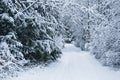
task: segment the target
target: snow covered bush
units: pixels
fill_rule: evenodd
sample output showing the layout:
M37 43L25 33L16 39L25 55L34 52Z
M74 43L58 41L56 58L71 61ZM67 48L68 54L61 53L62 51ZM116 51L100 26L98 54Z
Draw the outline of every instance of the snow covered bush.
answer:
M120 56L119 58L120 54L119 52L107 51L106 54L105 52L101 58L100 62L104 63L102 64L104 65L114 67L119 67L120 63Z
M7 34L9 35L4 36L0 36L0 78L3 78L7 76L7 75L11 75L12 76L13 75L15 71L21 70L20 66L21 67L23 67L23 66L27 61L26 62L22 53L22 47L23 47L21 43L18 41L17 40L15 34L11 32L12 33Z
M107 28L103 28L101 31L99 28L100 33L99 31L99 35L98 33L94 38L92 44L93 44L92 47L93 45L92 52L93 53L94 53L96 58L101 60L104 65L109 65L110 66L115 65L119 65L119 57L120 59L119 55L120 49L120 45L119 40L120 42L119 30L114 27L105 27Z
M120 17L118 14L119 14L119 10L118 9L120 1L115 0L111 1L105 0L106 1L99 0L98 3L99 3L97 8L96 9L98 12L99 16L98 17L100 18L96 18L96 21L97 25L96 23L97 26L92 27L91 32L91 36L92 40L91 45L92 49L91 47L91 52L94 54L97 59L105 65L109 66L116 67L120 66L120 55L119 57L120 49L120 29L119 31L120 27L119 22L120 21L119 17ZM99 17L102 16L101 18Z
M46 62L50 60L51 61L53 61L60 57L61 51L59 48L59 45L56 45L58 42L55 41L60 37L58 36L62 36L61 31L62 25L59 23L62 21L59 21L59 10L58 12L55 8L56 5L51 5L53 2L49 4L42 2L40 3L42 4L37 3L37 1L33 1L33 3L35 2L36 4L32 4L28 2L30 1L24 3L20 2L23 0L1 0L0 3L0 44L0 52L1 50L0 56L1 54L0 58L1 62L0 61L1 66L4 66L4 61L6 65L7 62L13 63L12 64L17 66L19 65L23 66L27 61L27 60L39 62L41 61ZM63 39L59 40L62 41L62 40ZM61 43L60 41L59 43Z
M1 44L1 49L2 51L2 47L5 52L6 51L7 51L6 55L5 53L1 54L5 56L3 57L10 57L12 56L10 55L14 55L12 57L15 57L13 59L15 58L16 60L20 60L24 59L23 54L21 53L23 45L19 42L17 40L15 34L11 32L10 34L9 32L9 34L5 36L1 36L0 40ZM5 50L4 49L8 49L7 50ZM5 58L8 59L10 58ZM5 48L5 47L6 47L7 48ZM9 56L7 56L7 55L8 55ZM11 60L12 60L12 59L11 58Z

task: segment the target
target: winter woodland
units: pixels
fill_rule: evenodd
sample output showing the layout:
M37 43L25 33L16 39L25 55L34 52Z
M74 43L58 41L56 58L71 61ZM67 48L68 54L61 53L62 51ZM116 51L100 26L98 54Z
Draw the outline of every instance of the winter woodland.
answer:
M50 68L51 70L53 69L51 65L59 63L60 60L62 64L58 66L56 70L62 74L61 68L66 69L68 68L66 67L78 64L78 67L74 66L70 68L72 75L77 74L77 70L75 68L79 69L80 68L82 69L80 64L87 64L90 66L95 60L97 64L91 69L95 72L96 67L102 66L102 67L109 67L108 72L111 68L116 70L116 72L110 73L114 77L106 78L110 76L107 76L105 79L101 78L90 79L79 78L75 78L71 79L65 78L65 80L120 80L120 77L115 79L115 74L120 76L120 71L118 74L117 72L120 68L120 0L0 0L0 80L8 80L7 77L10 76L14 77L15 75L19 75L18 72L23 72L31 69L36 70L34 67L39 66ZM31 79L23 79L12 79L15 80L37 80L37 78ZM42 74L50 75L46 72L41 72L40 68L41 75L46 76ZM52 80L62 80L57 75L56 79L49 79ZM44 78L42 78L40 76L38 80L49 80ZM71 69L75 69L73 74ZM90 62L86 61L90 58ZM92 62L91 58L95 59ZM105 70L102 69L104 74ZM52 71L47 70L51 73ZM63 66L62 62L65 64ZM69 61L71 64L68 64ZM100 72L98 69L98 73ZM90 74L92 74L92 70L91 72ZM71 77L69 76L67 75L67 77ZM73 65L72 63L73 59ZM74 58L79 58L77 59Z

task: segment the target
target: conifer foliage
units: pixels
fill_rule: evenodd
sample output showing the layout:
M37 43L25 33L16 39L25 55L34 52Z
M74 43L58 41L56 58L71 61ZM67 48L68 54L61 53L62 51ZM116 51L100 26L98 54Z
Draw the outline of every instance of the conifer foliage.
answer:
M6 64L10 62L10 64L21 65L23 66L26 62L27 64L27 60L37 62L44 62L53 61L60 57L61 52L55 42L56 42L58 35L60 35L60 25L58 19L59 19L59 15L57 10L54 10L53 6L52 6L46 2L41 1L37 0L38 1L16 0L0 0L0 66L5 67Z

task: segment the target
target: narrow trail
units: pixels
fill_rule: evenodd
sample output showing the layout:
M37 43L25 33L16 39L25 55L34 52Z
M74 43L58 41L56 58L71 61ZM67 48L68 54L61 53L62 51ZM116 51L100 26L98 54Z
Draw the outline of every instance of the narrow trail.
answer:
M40 68L40 66L34 68L25 72L20 73L18 77L14 77L8 80L120 80L120 71L116 71L118 72L109 69L109 68L101 66L100 63L95 60L88 52L83 52L79 50L81 49L77 48L71 44L68 44L64 47L66 48L62 50L63 54L61 58L60 58L58 62L52 64L48 67L44 68Z

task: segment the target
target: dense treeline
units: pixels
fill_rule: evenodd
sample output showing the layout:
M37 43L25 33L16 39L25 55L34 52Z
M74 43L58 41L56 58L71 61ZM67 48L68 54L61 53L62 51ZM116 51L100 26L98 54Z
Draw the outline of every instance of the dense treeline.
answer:
M91 53L95 55L95 58L99 60L103 65L105 65L113 67L119 67L120 65L120 35L120 30L119 32L120 26L120 15L119 6L120 1L118 0L79 0L71 0L67 2L66 3L66 4L62 13L63 17L63 22L66 27L65 29L66 29L68 40L73 41L74 41L75 45L81 48L81 50L87 50L91 51Z
M22 0L0 0L0 65L3 72L7 68L10 70L12 70L14 66L15 69L19 67L17 66L23 66L29 62L46 62L50 61L50 62L55 60L59 57L61 53L60 46L56 45L57 42L60 37L62 38L62 31L61 32L62 26L60 23L61 23L59 20L59 12L55 9L58 8L53 5L55 4L51 5L54 2L47 2L31 1L26 1L26 0L22 2ZM61 40L61 45L62 43L62 39ZM3 76L2 74L1 78Z

